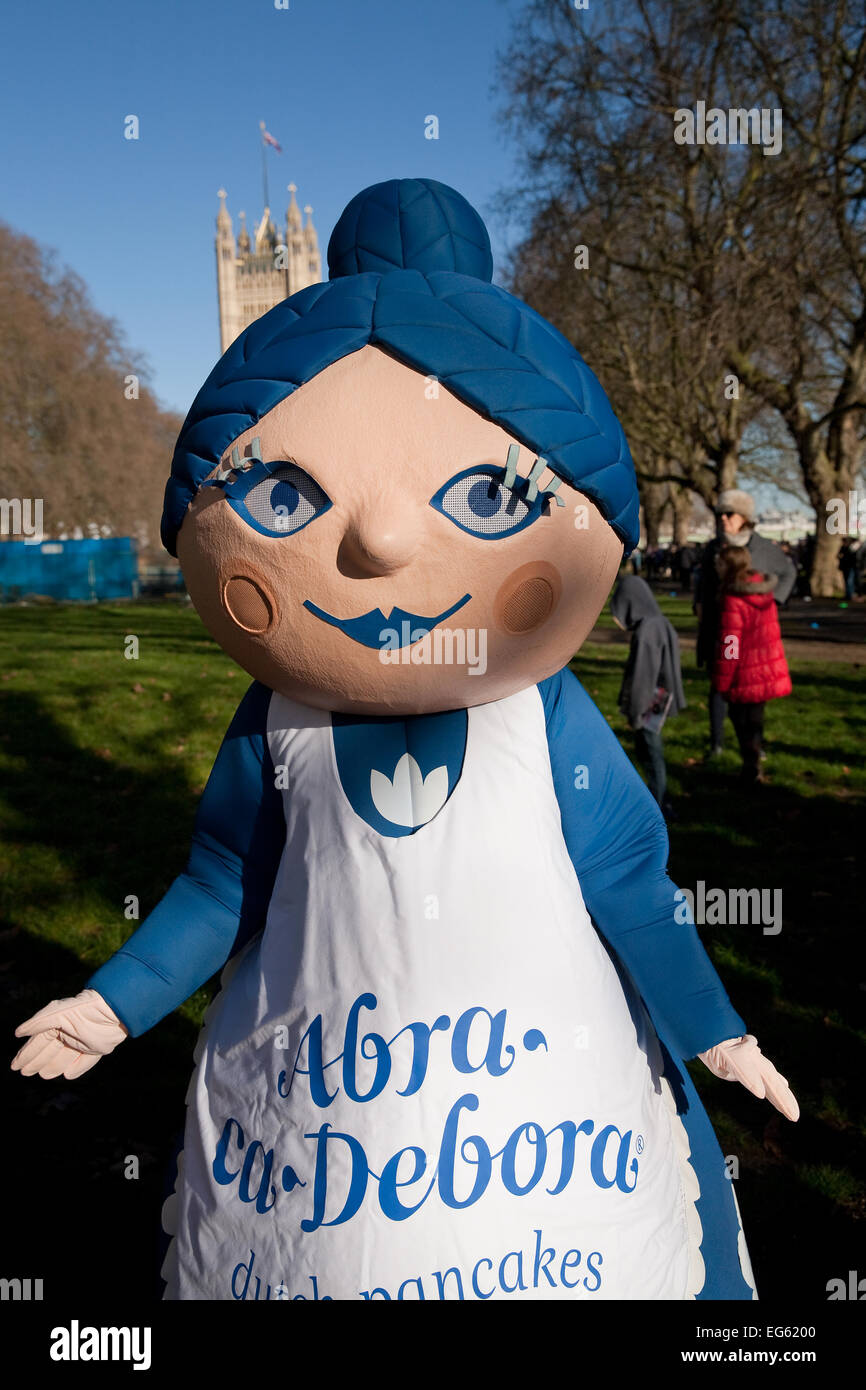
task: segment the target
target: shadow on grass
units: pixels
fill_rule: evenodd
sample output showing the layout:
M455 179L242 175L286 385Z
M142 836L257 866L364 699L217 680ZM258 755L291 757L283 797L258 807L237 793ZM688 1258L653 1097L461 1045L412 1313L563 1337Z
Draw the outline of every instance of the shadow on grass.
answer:
M866 686L862 669L855 670L840 663L822 663L819 673L806 670L795 662L792 681L796 689L818 689L827 699L827 704L831 703L834 689L851 696L862 697ZM864 654L864 666L866 666L866 654Z
M160 1299L161 1205L169 1189L170 1161L184 1122L184 1097L191 1071L197 1029L176 1014L139 1039L129 1039L78 1080L25 1077L8 1066L23 1040L14 1038L14 1028L50 1000L80 989L85 973L72 953L19 931L2 933L2 971L6 986L0 1010L5 1046L0 1096L5 1120L0 1175L6 1195L3 1228L4 1276L44 1279L44 1301L69 1309L76 1293L106 1302L121 1298L131 1307ZM131 1155L138 1160L138 1178L125 1177Z
M76 743L31 694L8 689L0 692L0 726L10 763L4 775L3 796L14 818L14 838L23 848L41 846L60 855L68 874L58 883L41 878L28 886L28 901L49 915L61 911L72 887L84 881L108 903L114 903L121 923L125 896L136 893L142 905L154 904L186 862L197 802L180 768L165 763L158 750L166 736L161 729L154 734L154 752L148 760L154 771L146 772L103 758ZM194 694L173 704L171 720L181 728L190 726L196 700Z
M844 761L846 765L862 766L864 758L845 753L844 759L837 746L799 743L790 742L783 735L779 736L774 731L766 742L766 749L769 757L782 754L814 763L825 763L837 766ZM846 718L846 727L866 725L866 719L856 719ZM807 782L810 778L810 771L807 767L803 775Z
M793 1088L801 1107L801 1119L793 1125L740 1088L715 1080L702 1068L692 1069L726 1154L736 1154L740 1163L738 1194L762 1296L825 1298L826 1281L857 1267L855 1253L866 1212L862 1175L866 1167L860 1079L866 1068L866 1040L862 1029L864 978L862 908L866 887L856 819L863 811L834 796L802 795L775 785L741 789L737 773L716 766L678 769L680 820L670 827L670 877L682 887L768 889L767 907L773 907L775 889L781 889L781 932L765 935L769 920L698 926L699 933L739 1014Z
M108 1300L122 1293L125 1300L143 1301L160 1299L160 1213L173 1149L184 1123L184 1096L192 1069L197 1027L176 1012L140 1039L130 1039L78 1080L27 1078L8 1068L22 1041L14 1037L15 1027L51 1000L77 994L97 965L139 924L123 919L124 896L136 891L146 915L185 864L197 800L176 768L154 757L152 774L109 763L74 743L33 697L4 689L0 698L0 726L14 755L4 779L4 799L24 863L61 862L60 874L38 877L17 892L44 921L61 922L82 890L106 905L90 934L77 927L78 941L92 939L87 961L73 951L21 928L13 906L2 915L0 977L5 985L0 1013L6 1042L2 1100L7 1138L1 1163L7 1203L4 1219L4 1276L44 1278L44 1298L69 1305L71 1286ZM125 1160L132 1154L139 1160L139 1178L124 1177ZM92 938L114 938L107 950Z

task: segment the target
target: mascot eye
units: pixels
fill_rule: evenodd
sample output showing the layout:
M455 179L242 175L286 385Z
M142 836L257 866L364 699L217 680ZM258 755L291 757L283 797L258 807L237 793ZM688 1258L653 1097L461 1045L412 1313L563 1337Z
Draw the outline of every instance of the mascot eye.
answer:
M234 510L250 525L262 534L276 537L296 533L329 509L332 503L322 489L304 470L294 463L262 465L269 471L263 480L258 469L250 470L250 474L241 480L239 488L226 489L226 495Z
M507 487L502 483L503 469L469 469L448 482L431 500L430 505L445 515L461 529L478 537L499 537L513 533L530 524L542 513L547 499L541 494L530 504L520 495L527 483L521 478L517 487Z

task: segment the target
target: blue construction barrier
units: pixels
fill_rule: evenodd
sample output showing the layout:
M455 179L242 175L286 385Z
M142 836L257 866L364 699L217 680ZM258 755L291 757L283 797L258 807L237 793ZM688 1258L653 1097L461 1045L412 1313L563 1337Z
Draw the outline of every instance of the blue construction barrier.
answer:
M90 600L132 598L138 595L138 570L136 541L129 537L56 541L48 540L37 543L10 541L0 543L0 602L12 602L30 595L43 595L58 600Z

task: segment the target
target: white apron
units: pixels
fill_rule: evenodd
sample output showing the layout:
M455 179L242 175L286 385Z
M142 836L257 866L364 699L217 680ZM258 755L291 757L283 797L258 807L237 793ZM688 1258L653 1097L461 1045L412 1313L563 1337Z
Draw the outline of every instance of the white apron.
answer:
M420 830L397 838L380 834L353 810L340 781L329 715L273 695L267 739L284 798L287 836L264 931L226 969L197 1048L176 1195L166 1206L166 1229L175 1233L164 1268L168 1299L680 1299L694 1297L703 1284L697 1180L688 1159L688 1141L660 1069L658 1042L641 1005L625 989L589 919L562 835L540 694L536 688L469 711L465 759L457 785L449 789L445 769L411 785ZM394 820L415 768L396 768L392 793L380 778L373 794Z

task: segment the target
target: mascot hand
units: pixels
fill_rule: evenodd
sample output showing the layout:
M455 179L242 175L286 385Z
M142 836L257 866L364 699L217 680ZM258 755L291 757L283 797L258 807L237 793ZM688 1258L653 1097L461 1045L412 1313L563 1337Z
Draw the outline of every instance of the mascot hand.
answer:
M788 1119L795 1121L799 1118L799 1106L786 1080L761 1052L755 1037L750 1034L743 1037L727 1040L700 1054L700 1059L716 1076L727 1080L738 1081L759 1098L767 1098Z
M109 1053L128 1036L128 1031L96 990L88 989L76 996L54 1001L16 1028L16 1036L30 1038L13 1059L11 1067L28 1076L38 1074L47 1079L62 1075L68 1079L76 1078L94 1066L100 1057Z

